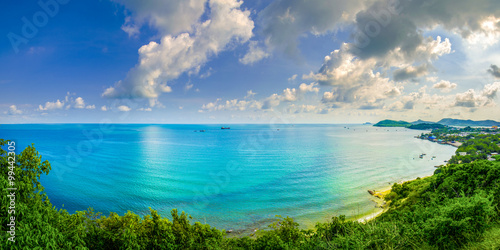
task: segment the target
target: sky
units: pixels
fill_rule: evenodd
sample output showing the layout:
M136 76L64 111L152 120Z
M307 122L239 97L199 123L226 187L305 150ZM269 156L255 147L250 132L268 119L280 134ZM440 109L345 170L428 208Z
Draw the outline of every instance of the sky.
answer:
M499 98L500 84L500 1L496 0L277 0L99 0L49 0L31 1L1 1L0 34L0 123L181 123L351 123L374 122L384 119L437 121L443 118L500 120Z

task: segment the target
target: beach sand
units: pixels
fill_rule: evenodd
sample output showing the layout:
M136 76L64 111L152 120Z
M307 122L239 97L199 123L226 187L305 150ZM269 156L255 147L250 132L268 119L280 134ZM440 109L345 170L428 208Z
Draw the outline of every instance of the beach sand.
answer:
M392 186L388 186L379 190L373 190L375 191L372 196L374 198L372 199L377 205L377 207L374 212L372 212L368 214L361 215L357 217L353 218L353 220L363 223L365 223L377 217L386 211L387 211L388 207L386 207L386 203L384 199L384 197L390 193L392 189ZM418 178L423 179L429 177L433 175L428 175L430 176L419 177L410 180L406 180L398 182L398 184L400 184L411 181L415 180Z

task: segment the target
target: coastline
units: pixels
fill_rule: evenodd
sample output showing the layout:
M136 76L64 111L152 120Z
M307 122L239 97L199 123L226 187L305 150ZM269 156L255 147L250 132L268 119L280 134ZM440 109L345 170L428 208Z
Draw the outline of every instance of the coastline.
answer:
M371 200L375 202L377 205L377 209L376 207L374 212L373 212L362 214L351 219L352 221L356 221L361 223L365 223L376 218L388 210L388 207L386 207L386 203L384 199L385 195L389 194L390 193L392 189L392 185L387 187L386 187L379 190L373 190L376 191L372 194L372 198ZM402 183L413 181L419 179L417 178L424 179L432 176L434 175L429 175L421 177L417 177L413 179L399 181L398 184L404 184Z

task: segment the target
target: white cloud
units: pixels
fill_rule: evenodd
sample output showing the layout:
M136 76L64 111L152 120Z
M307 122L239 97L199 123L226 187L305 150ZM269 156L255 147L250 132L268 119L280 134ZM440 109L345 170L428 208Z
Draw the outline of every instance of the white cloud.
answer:
M101 111L107 111L108 109L105 105L101 107Z
M494 82L496 83L486 85L480 93L476 93L475 89L470 89L463 93L456 93L454 106L460 107L471 108L477 108L486 106L490 106L494 105L494 99L496 98L497 94L500 89L500 82Z
M296 74L293 75L289 78L288 79L289 82L291 82L295 81L298 75Z
M192 33L184 33L174 36L169 34L164 35L159 43L152 41L139 49L139 63L129 71L125 79L117 82L113 87L109 87L104 91L103 96L114 98L157 98L163 93L173 91L167 84L169 80L176 79L183 73L197 69L208 61L210 57L216 55L220 52L231 47L230 44L244 43L252 37L254 24L250 17L250 12L239 9L243 2L234 0L214 0L209 2L210 10L209 19L201 23L195 23Z
M75 99L75 103L74 108L78 109L82 109L85 108L85 103L83 99L84 98L79 97Z
M313 83L307 84L303 83L297 88L287 88L282 91L282 94L273 94L270 96L259 101L253 100L249 100L256 94L251 90L247 91L247 94L244 98L244 100L232 99L234 100L228 100L224 102L219 98L214 102L207 103L202 106L201 111L233 110L243 111L252 108L256 110L265 109L263 110L268 110L273 108L279 106L281 102L295 102L303 98L304 95L308 93L319 93L318 83Z
M59 99L55 102L46 102L44 106L40 105L39 104L38 110L40 111L53 110L58 109L62 109L64 106L64 102L61 102Z
M250 64L250 65L261 60L270 56L270 54L266 52L263 48L259 47L256 41L250 41L249 45L249 49L247 53L246 53L244 57L239 59L239 62L246 65Z
M441 91L441 92L445 93L449 92L457 87L457 85L456 83L452 83L448 81L444 80L441 80L441 81L433 85L432 87L436 89L440 89Z
M285 90L284 88L282 95L282 99L283 101L287 101L292 102L297 100L297 92L295 88L289 89L291 88L286 88Z
M468 36L466 40L469 47L474 46L478 46L483 49L484 49L497 43L500 39L500 18L496 18L495 16L489 16L479 21L479 29L473 32Z
M317 73L311 73L302 77L305 79L317 80L320 84L333 86L333 90L323 94L322 102L341 103L348 103L362 109L382 108L384 99L394 98L402 94L403 86L397 82L424 76L428 73L428 68L430 68L430 62L437 59L444 54L451 53L451 44L448 39L443 40L438 36L435 40L429 37L421 44L415 48L415 52L411 54L405 53L401 48L397 48L378 58L371 57L362 59L351 52L353 44L348 44L344 43L339 50L335 50L325 57L323 64ZM394 81L385 76L392 72L394 73Z
M118 110L123 112L127 112L131 110L131 108L125 105L122 105L118 107Z
M58 100L54 102L46 102L45 105L39 105L38 109L36 110L41 111L45 111L50 110L61 109L65 108L67 110L71 108L80 109L95 109L95 105L86 105L84 100L82 97L78 97L74 100L71 96L76 94L72 94L68 92L63 101Z
M113 0L116 2L123 4L126 8L132 12L132 16L128 16L123 24L122 29L130 35L134 35L139 32L139 28L146 22L160 30L163 33L176 33L184 31L190 31L192 27L199 19L204 12L206 0L190 0L186 1L170 0L150 0L146 1L136 0Z
M312 83L308 85L308 84L303 83L299 86L298 90L294 88L288 88L284 89L280 97L282 101L293 102L294 102L301 98L303 94L310 92L313 92L318 93L320 88L314 87L318 85L317 83Z
M16 105L12 105L10 106L9 107L8 114L11 115L19 115L23 113L22 111L17 109Z
M279 105L281 97L277 94L273 94L267 98L263 101L262 109L271 109Z
M244 97L245 99L252 98L257 94L251 90L248 90L247 93L248 94Z
M150 112L153 110L150 108L141 108L137 109L139 111Z
M314 87L318 85L317 83L311 83L309 84L301 83L299 87L299 91L302 93L313 92L318 93L320 88Z
M236 99L228 100L224 102L223 103L221 99L217 99L215 102L211 102L203 105L201 110L204 111L216 111L225 110L240 111L244 111L250 108L260 109L263 105L261 103L255 100L240 100Z

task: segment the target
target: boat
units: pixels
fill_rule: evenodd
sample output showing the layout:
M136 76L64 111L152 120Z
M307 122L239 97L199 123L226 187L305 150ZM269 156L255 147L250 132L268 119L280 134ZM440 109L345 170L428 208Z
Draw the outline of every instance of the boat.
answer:
M221 129L230 129L230 127L221 127Z

